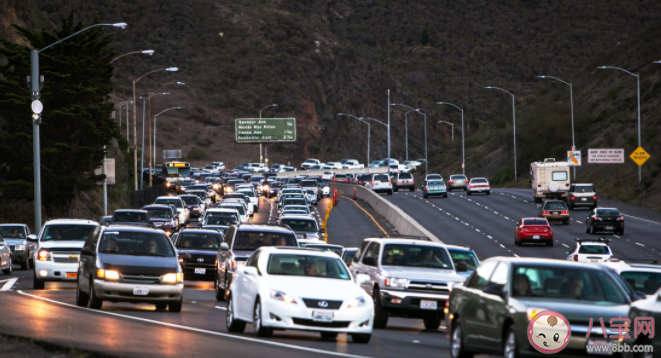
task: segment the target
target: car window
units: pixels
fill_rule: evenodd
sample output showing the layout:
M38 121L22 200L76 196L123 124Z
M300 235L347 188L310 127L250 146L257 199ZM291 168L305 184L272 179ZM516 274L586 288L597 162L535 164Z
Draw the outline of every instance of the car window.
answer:
M447 248L450 254L452 260L456 268L457 264L462 263L466 263L468 267L468 270L472 271L476 269L479 265L479 263L473 252L464 250L451 248Z
M557 202L546 202L544 206L544 209L553 210L567 210L567 207L565 203L563 202L555 201Z
M40 240L43 241L87 241L88 236L99 226L95 225L65 224L53 224L46 226L44 233Z
M200 202L198 197L196 196L187 196L185 197L179 197L188 205L198 205Z
M502 262L498 264L498 265L491 276L489 284L498 286L501 289L505 287L508 281L509 270L509 266L506 262Z
M258 266L258 260L261 253L261 251L256 251L253 255L252 254L246 263L246 266L249 266L257 268L259 271Z
M168 205L171 204L175 205L176 208L183 208L183 205L181 200L180 199L176 199L160 198L161 199L156 199L155 204L164 204Z
M597 209L597 216L621 216L621 215L618 210L612 209Z
M278 275L302 276L349 280L350 276L344 265L339 257L331 257L311 255L277 254L270 254L267 270L268 274Z
M363 241L361 245L356 252L355 255L353 259L354 262L359 262L359 260L362 254L369 243L369 241Z
M514 278L511 290L513 296L523 296L542 297L550 299L567 299L608 303L609 302L622 304L629 303L624 291L605 271L575 267L560 267L536 265L522 265L514 267Z
M246 213L244 206L240 204L236 205L224 204L222 204L218 207L221 208L227 208L236 209L239 213L239 214L243 216L247 214Z
M471 280L470 284L468 286L475 289L480 290L484 288L488 282L491 275L497 263L496 261L490 261L481 264L476 270L473 274Z
M171 209L146 209L149 214L150 219L151 218L165 218L169 219L172 217L172 213Z
M318 232L316 220L312 220L290 219L282 219L280 222L281 225L285 225L289 226L292 230L296 231L307 232Z
M456 180L466 180L467 178L466 176L462 175L454 175L450 177L451 179Z
M305 246L305 248L315 249L319 250L323 250L327 251L332 252L340 256L342 252L342 247L313 244L310 244Z
M145 256L153 256L174 257L175 253L171 246L169 238L162 232L131 232L105 231L100 246L99 252L105 254Z
M253 251L263 246L291 246L298 247L295 236L290 233L285 233L262 231L239 231L236 235L233 245L233 250Z
M428 187L429 186L439 186L444 185L444 182L441 180L431 180L427 182Z
M236 220L238 219L233 216L225 215L221 215L223 216L211 216L207 217L206 222L205 220L204 226L209 225L214 225L229 226L233 224L233 222L238 221Z
M568 180L567 172L563 171L553 171L552 174L552 180L555 181L564 181Z
M574 192L579 193L590 193L594 192L594 187L591 185L582 185L580 186L575 186L574 188Z
M382 266L399 266L422 267L445 269L452 269L452 264L445 248L436 246L401 244L387 244L384 249L384 253L381 262Z
M442 179L441 175L433 174L431 174L426 176L426 180L438 179L438 180Z
M661 272L650 272L628 271L624 271L619 275L636 291L640 291L648 295L654 294L661 286Z
M374 258L374 260L375 264L378 259L379 250L380 248L380 244L376 242L372 242L370 246L368 248L363 259L363 264L366 264L364 260L368 257L370 257Z
M523 220L524 225L529 226L548 226L548 222L547 220L533 219L525 219L527 220Z
M16 225L18 226L0 226L0 238L13 239L11 238L18 239L26 238L26 234L25 227Z
M176 248L186 249L207 250L218 250L220 243L222 243L222 236L218 233L191 233L184 232L179 235Z
M374 181L387 182L389 181L389 176L386 174L376 174L378 175L374 175Z
M581 245L578 252L580 254L598 254L602 255L609 254L609 250L607 246L599 245Z
M398 178L401 179L411 179L414 177L409 173L401 173Z
M253 191L243 190L238 192L242 194L243 194L248 197L254 197L252 198L256 197L254 192Z

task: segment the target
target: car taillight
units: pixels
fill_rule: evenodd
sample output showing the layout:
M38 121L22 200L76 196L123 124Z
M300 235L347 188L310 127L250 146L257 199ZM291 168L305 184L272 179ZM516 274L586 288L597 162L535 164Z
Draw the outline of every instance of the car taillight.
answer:
M336 182L336 179L334 177L333 181Z
M474 185L470 185L470 188L474 188Z
M374 181L371 181L371 186L374 186Z
M397 184L399 184L399 180L398 180L394 182Z
M453 184L454 182L455 181L451 180L450 179L449 184Z
M568 215L568 211L562 211L562 215Z
M485 187L489 187L489 184L486 184Z
M578 255L574 255L573 260L574 261L578 261Z
M425 187L425 191L428 191L430 189L427 187Z
M593 196L593 200L597 200L597 197L595 196Z
M575 201L575 197L573 195L570 199L573 201L574 199Z
M392 185L390 179L388 182L388 185Z
M549 211L543 211L543 215L549 215Z
M528 232L528 229L526 228L522 228L521 231L526 232Z
M624 217L620 217L619 219L618 217L618 221L624 221Z
M595 220L593 221L598 221L599 219L599 218L595 216L593 219Z
M414 180L411 180L411 183L414 184Z
M549 230L549 228L545 228L544 231L544 232L548 232Z

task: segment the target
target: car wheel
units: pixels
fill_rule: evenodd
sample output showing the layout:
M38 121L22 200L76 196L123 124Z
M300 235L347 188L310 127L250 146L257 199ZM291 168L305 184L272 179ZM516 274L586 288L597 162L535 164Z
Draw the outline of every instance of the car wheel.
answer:
M565 225L570 225L570 219L568 219L565 221Z
M253 323L254 333L259 337L269 337L273 335L273 330L266 328L262 325L262 320L261 303L258 297L255 304L253 316Z
M423 198L428 198L428 194L425 192L423 192Z
M594 235L596 232L594 226L591 226L590 229L590 234Z
M427 330L436 330L440 327L441 321L441 317L437 316L430 316L432 317L427 317L423 319L424 325Z
M246 322L240 321L235 320L234 314L233 301L233 297L230 295L228 299L226 318L226 327L229 332L238 333L243 333L245 329Z
M161 311L166 309L168 306L168 304L164 302L160 302L162 303L157 303L155 304L156 310L157 310Z
M92 309L101 309L103 304L103 299L97 297L95 293L94 284L93 280L90 280L90 292L89 307Z
M516 235L515 237L515 241L514 239L515 246L521 246L521 243L516 239Z
M448 196L447 192L446 194L445 192L443 195L444 198L447 198Z
M6 275L10 275L12 272L12 260L11 255L9 258L8 267L7 269L3 269L2 272Z
M336 339L338 335L338 333L336 332L320 332L322 338L327 339Z
M415 191L415 187L410 187L409 190L411 192Z
M181 312L183 304L183 294L179 301L177 301L168 303L168 306L169 312L177 313Z
M351 334L352 342L355 343L359 343L364 344L369 343L369 342L371 338L371 334Z
M394 192L398 192L399 188L398 190L398 187L394 187L393 190Z
M83 292L82 291L81 289L79 279L77 283L76 298L76 305L82 307L86 307L89 301L89 295Z
M488 191L487 190L486 195L490 195L490 191Z
M472 195L470 191L466 191L468 196Z
M585 228L586 233L590 233L590 229L587 225L586 223L586 230Z
M571 201L567 203L568 208L569 210L573 210L574 208L574 207L571 202Z
M256 208L254 211L255 213L259 212L259 208Z
M382 307L381 304L380 293L378 287L374 291L374 308L375 312L374 317L373 327L378 329L382 329L386 328L388 321L388 314L387 310Z
M466 351L463 342L463 332L460 320L458 319L453 323L453 327L451 337L450 352L452 358L472 358L474 354Z
M393 195L393 190L389 190L387 193L387 195Z
M447 191L450 192L452 191L452 188L450 187L448 187Z
M554 242L552 238L547 244L547 246L553 247L554 246Z
M519 356L516 339L516 333L515 326L511 325L507 330L505 337L505 341L503 351L503 358L518 358Z
M37 271L36 268L34 272L33 285L33 289L44 289L45 285L45 283L43 280L39 280L37 277Z
M30 269L34 269L34 264L33 260L29 259L28 260L28 268Z
M623 229L619 231L619 235L624 235L624 229Z
M29 259L26 259L26 261L21 262L20 267L21 265L21 270L28 270L30 265L29 264Z

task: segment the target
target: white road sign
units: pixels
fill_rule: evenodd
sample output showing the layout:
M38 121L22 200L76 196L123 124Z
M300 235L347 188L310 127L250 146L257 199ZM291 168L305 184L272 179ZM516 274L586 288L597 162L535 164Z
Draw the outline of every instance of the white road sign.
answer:
M625 158L625 154L624 149L620 148L614 149L588 149L588 163L593 164L620 164L624 163Z

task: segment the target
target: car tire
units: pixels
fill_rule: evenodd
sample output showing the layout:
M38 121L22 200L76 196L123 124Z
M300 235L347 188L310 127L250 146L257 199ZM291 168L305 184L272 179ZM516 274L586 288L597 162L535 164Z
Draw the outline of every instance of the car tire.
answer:
M160 302L155 304L156 310L161 311L162 311L168 308L168 304L164 302Z
M514 325L510 325L507 330L504 338L503 353L503 358L519 358L520 356L517 345L516 336L516 329Z
M566 225L570 225L570 219L567 219L564 224Z
M624 230L623 229L619 231L619 235L624 235Z
M97 297L95 293L93 280L90 280L90 291L89 308L98 310L102 309L103 301L103 299Z
M34 272L33 285L33 289L37 289L41 290L44 289L45 285L45 283L43 280L39 280L37 277L37 271L35 268Z
M410 187L409 190L410 192L414 192L415 191L415 187Z
M254 210L254 214L255 213L259 212L259 208L257 208Z
M374 302L374 318L373 327L377 329L385 329L387 325L389 316L387 310L382 307L381 305L380 292L378 288L375 287L373 296Z
M254 333L259 337L271 337L273 333L272 329L265 328L262 324L263 320L262 319L262 315L261 304L259 298L257 298L254 309L253 314L253 323Z
M514 241L516 242L514 242L515 246L521 246L521 242L519 242L516 238L516 236Z
M569 210L573 210L574 208L574 207L571 202L570 200L567 204Z
M450 192L452 191L452 188L450 187L448 187L447 191Z
M28 259L28 268L30 269L34 269L34 261L30 259Z
M427 330L436 330L440 327L441 321L441 317L437 316L431 316L423 319L424 325Z
M337 332L320 332L321 337L325 339L336 339L338 335L338 333Z
M243 333L245 329L246 322L236 320L234 316L233 297L230 295L228 299L226 318L226 327L229 332L236 333Z
M355 343L365 344L369 343L369 342L371 338L371 334L351 334L352 342Z
M547 243L547 246L553 247L554 245L554 243L552 239L551 238L550 242Z
M486 195L490 195L490 191L488 191L487 190Z
M393 195L393 190L389 190L387 193L387 195Z
M588 233L590 233L590 229L587 225L586 223L586 225L585 232Z
M21 270L28 270L30 265L29 264L29 259L28 259L25 261L21 262L20 267L21 265Z
M176 313L177 313L181 312L183 304L183 294L182 296L180 299L180 300L168 303L168 308L169 312Z
M398 187L394 187L393 190L394 192L398 192L399 191Z
M468 196L472 195L470 191L466 191L466 192Z
M474 354L466 351L463 341L463 330L460 319L458 318L453 322L450 343L450 356L453 358L473 358Z
M428 194L425 192L423 192L423 198L428 198Z

